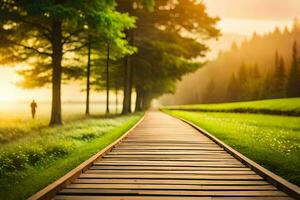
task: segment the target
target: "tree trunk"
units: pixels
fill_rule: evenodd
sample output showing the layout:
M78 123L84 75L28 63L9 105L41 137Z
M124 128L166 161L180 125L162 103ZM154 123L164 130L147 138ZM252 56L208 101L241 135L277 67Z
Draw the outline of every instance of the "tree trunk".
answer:
M52 76L52 106L51 113L50 126L55 125L61 125L62 123L61 110L61 79L62 67L61 65L63 52L62 54L62 22L59 20L54 20L52 23L52 32L51 36L52 52L52 65L53 69Z
M140 88L138 87L136 87L136 97L135 108L135 112L143 111L142 110L142 92Z
M129 96L129 77L128 79L129 71L129 56L127 56L124 58L123 73L123 95L122 110L122 114L128 114L130 111L129 106L128 108ZM132 2L129 2L129 0L125 1L126 0L117 0L117 10L122 13L126 13L125 12L129 13L132 8ZM128 30L125 31L126 37L128 40Z
M127 114L131 112L131 102L132 82L132 75L131 56L126 56L124 59L124 92L123 105L122 114ZM133 10L133 4L132 2L127 0L128 1L123 0L119 0L117 1L118 5L117 10L121 12L126 12L130 14L130 15L134 15ZM129 45L134 45L133 42L133 30L131 29L125 31L126 37L128 41Z
M88 55L87 72L87 77L86 94L86 110L85 114L88 115L90 114L90 108L89 110L90 100L90 76L91 60L91 37L89 37L88 46Z
M115 104L116 108L115 106L115 112L118 113L118 89L116 86L115 91Z
M145 110L149 108L151 104L151 98L150 100L149 96L150 98L149 93L145 92L142 93L143 98L142 109Z
M132 93L133 77L133 66L132 64L133 56L127 56L125 57L124 70L125 70L124 77L124 92L123 109L122 114L126 114L131 112L131 97ZM126 33L127 40L129 41L129 44L133 46L134 44L134 33L132 29L131 30L127 30Z
M127 114L131 112L130 103L131 105L130 99L131 101L130 95L131 97L130 80L130 66L129 61L130 63L130 59L127 55L124 59L124 89L123 96L123 105L122 114Z
M135 56L133 55L131 55L129 59L129 76L128 74L129 78L129 103L128 101L129 112L131 112L132 95L133 82L134 78L134 70L135 62L134 64ZM129 44L132 46L134 46L134 31L135 30L131 29L129 31Z
M110 90L109 86L110 88L109 83L109 68L110 52L110 44L111 43L107 42L107 51L106 66L106 113L109 113L109 88Z
M145 110L145 103L146 99L144 91L141 95L141 100L142 98L141 102L142 100L141 105L142 109Z

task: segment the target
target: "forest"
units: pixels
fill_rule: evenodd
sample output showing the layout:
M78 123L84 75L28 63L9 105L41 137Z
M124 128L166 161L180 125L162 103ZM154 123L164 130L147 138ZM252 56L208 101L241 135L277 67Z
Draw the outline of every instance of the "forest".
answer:
M175 104L206 103L230 102L292 97L300 97L300 39L300 25L299 21L295 19L294 24L291 30L287 28L281 31L278 27L271 33L263 35L254 34L250 39L246 39L240 44L233 42L230 50L226 51L221 51L216 59L210 62L195 73L185 78L178 84L178 88L174 96L171 98ZM186 90L185 88L194 86L198 86L192 90Z

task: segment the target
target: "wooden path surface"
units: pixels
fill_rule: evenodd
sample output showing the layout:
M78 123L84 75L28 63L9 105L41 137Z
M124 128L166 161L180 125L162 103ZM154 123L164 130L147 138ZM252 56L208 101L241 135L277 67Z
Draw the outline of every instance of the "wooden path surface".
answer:
M235 200L262 199L272 200L282 200L293 199L283 192L282 192L267 182L260 176L237 160L210 139L189 125L181 121L160 112L148 112L142 122L117 146L100 159L93 163L91 167L70 184L69 184L55 196L54 200L151 200L227 200L231 199Z

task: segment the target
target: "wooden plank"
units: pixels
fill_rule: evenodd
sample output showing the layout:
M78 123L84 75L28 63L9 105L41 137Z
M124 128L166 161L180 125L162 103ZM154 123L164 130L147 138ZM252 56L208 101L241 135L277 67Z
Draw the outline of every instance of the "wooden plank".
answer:
M158 166L110 166L104 165L106 166L93 166L89 169L116 170L151 170L170 171L182 170L189 171L197 171L201 170L212 171L220 171L224 170L229 171L251 171L251 169L244 167L228 168L230 167L225 168L217 167L178 167L170 166L172 167Z
M153 143L158 144L190 144L195 144L199 145L206 144L215 144L214 142L210 141L199 141L181 140L158 140L160 139L152 140L134 140L127 138L126 141L123 141L124 144L128 144L137 143L148 145Z
M277 190L274 186L270 185L248 186L232 185L234 186L225 186L203 185L170 185L166 184L162 185L144 184L71 184L66 187L66 188L71 189L123 189L144 190L148 189L163 190L165 189L170 190L174 190L205 191L214 191L218 190L225 191L241 191L239 190L248 191L272 191Z
M188 137L192 140L198 140L202 139L197 137L193 138L190 137L186 135L181 137L176 137L177 140L183 140ZM150 140L154 140L154 137L143 137L139 138L130 138L133 139L140 140L140 141L144 140L145 141ZM170 137L174 137L173 135L171 136L171 135L167 137L159 137L160 140L164 140L163 139L165 140L169 138ZM155 138L157 138L156 136Z
M237 162L231 163L221 161L217 162L189 162L169 161L165 162L161 161L104 161L104 160L100 162L95 162L94 165L114 165L141 166L189 166L187 167L192 166L207 166L226 167L240 167L244 166L242 164Z
M289 197L212 197L212 200L293 200L293 198Z
M144 143L141 141L142 142L127 143L123 143L119 146L123 145L121 146L143 146L141 147L146 146L176 146L180 147L191 146L195 146L200 147L198 146L205 147L216 147L216 144L212 143L211 144L207 143L208 144L204 144L198 143L200 144L192 143Z
M151 143L155 142L156 143L160 142L165 143L179 143L196 144L211 143L213 142L209 140L200 142L196 141L188 140L184 139L179 141L180 140L177 140L173 139L175 140L165 139L156 139L148 140L144 139L144 140L139 139L141 140L130 139L126 139L126 142L136 142Z
M74 179L73 183L84 183L89 184L87 183L104 184L108 183L111 184L121 184L119 183L126 184L160 184L158 185L165 184L169 184L176 185L180 184L191 185L231 185L235 186L240 185L268 185L270 184L262 180L258 181L254 180L192 180L182 179L184 180L176 179L125 179L115 179L111 178L103 179L88 179L80 178L75 180Z
M61 195L57 195L55 198L55 200L212 200L212 198L210 197L178 197L172 196L173 197L154 196L72 196L68 195L68 196Z
M243 175L243 174L248 175L252 175L256 174L252 171L210 171L185 171L187 170L181 171L166 171L148 170L102 170L95 169L91 170L88 170L84 173L91 173L95 174L95 173L99 174L104 173L123 173L132 174L132 173L136 174L140 173L145 174L201 174L206 175L210 174L219 175L225 175L229 174L234 175Z
M59 192L59 194L66 195L66 194L71 195L77 194L84 195L90 194L97 195L104 195L102 194L114 195L118 194L123 195L165 195L165 196L169 195L186 196L213 196L211 197L217 196L226 197L224 196L232 197L236 196L237 197L243 196L248 197L284 197L288 196L284 193L279 191L242 191L244 190L236 191L200 191L178 190L131 190L103 189L64 189Z
M216 154L218 155L183 155L185 156L174 154L167 155L161 154L146 154L148 155L134 154L129 155L111 154L109 153L102 157L104 158L150 158L155 156L157 158L184 158L198 158L215 159L235 159L230 155L225 155L227 154L222 155Z
M196 145L161 145L154 145L152 144L147 146L143 145L123 145L118 148L119 149L154 149L179 149L188 150L192 149L201 150L217 150L215 151L223 150L222 148L211 145L212 146Z
M197 151L184 151L180 150L180 151L175 150L171 151L120 151L114 150L109 153L111 155L115 154L116 155L137 155L135 154L142 155L165 155L163 154L170 155L206 155L229 155L224 152L215 152Z
M217 153L217 154L219 153L224 154L224 151L222 150L213 150L209 151L202 149L128 149L130 148L126 149L121 149L117 148L119 149L114 149L113 152L133 152L131 151L136 152L162 152L160 151L167 152L191 152L189 151L197 152L202 153L200 152L211 153Z
M184 157L180 158L170 158L164 157L166 158L158 157L149 157L145 158L139 157L134 157L126 158L122 157L112 158L107 157L102 159L105 161L176 161L195 162L220 162L233 163L237 163L235 159L227 158L221 158L223 159L218 158L214 159L202 158L188 158Z
M85 173L80 175L80 178L118 178L122 179L127 178L125 179L132 178L139 178L146 179L144 178L151 179L192 179L201 180L199 179L206 180L263 180L263 178L257 175L212 175L182 174L163 174L165 173L157 174L137 174L139 173L131 174L116 174L112 173L98 174Z
M133 145L123 145L119 148L121 149L125 149L129 148L134 149L154 149L184 149L188 150L192 149L209 150L217 150L215 151L223 150L223 149L217 146L213 145L188 145L184 144L180 145L178 144L170 145L172 144L166 145L160 145L156 144L146 145L139 145L135 144Z
M185 196L181 197L173 196L169 197L163 196L67 196L59 195L55 197L55 200L292 200L292 198L288 197L189 197Z

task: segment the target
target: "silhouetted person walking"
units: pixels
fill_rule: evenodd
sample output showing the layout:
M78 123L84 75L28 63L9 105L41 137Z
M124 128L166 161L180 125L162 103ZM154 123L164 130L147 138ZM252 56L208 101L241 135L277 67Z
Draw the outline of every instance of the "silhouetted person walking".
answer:
M31 109L32 116L33 120L35 117L37 105L37 103L33 100L30 105Z

